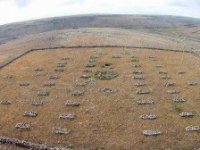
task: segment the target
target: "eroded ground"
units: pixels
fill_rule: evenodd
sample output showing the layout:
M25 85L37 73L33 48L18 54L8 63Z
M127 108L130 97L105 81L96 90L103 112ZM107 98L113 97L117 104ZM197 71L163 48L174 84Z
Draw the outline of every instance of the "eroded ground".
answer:
M0 105L0 134L6 136L43 144L65 147L92 149L102 148L107 149L165 149L169 148L174 149L188 149L199 148L200 136L198 132L186 132L185 127L192 125L196 126L200 124L199 113L200 104L199 79L200 72L199 68L200 64L199 58L191 54L177 52L157 51L146 50L105 48L106 49L70 49L39 51L30 53L4 68L0 72L0 101L8 100L12 103L8 105ZM110 80L98 80L94 74L98 71L107 71L116 72L120 75ZM53 127L58 127L72 130L68 135L58 135L52 132ZM147 137L143 135L143 130L159 130L163 134L153 137L154 136ZM31 130L16 129L15 126L18 123L27 123L31 125ZM75 114L74 120L67 120L59 119L59 115L64 113L69 114ZM151 105L138 105L137 101L141 99L150 99L155 102ZM154 114L158 117L154 120L141 120L140 115ZM77 107L65 106L66 101L80 102L80 106ZM178 116L182 112L191 112L195 115L189 118L185 118ZM39 114L35 117L27 117L23 115L27 111L34 111ZM177 103L173 102L174 97L179 98L184 98L186 101L182 103ZM43 106L32 106L33 101L44 102ZM40 91L50 92L48 96L37 96ZM108 93L101 92L105 87L115 91ZM170 90L175 90L181 93L175 94L166 93ZM55 84L55 86L47 87L43 85L50 82ZM192 86L188 85L187 81L195 81L196 84ZM165 83L175 83L175 85L166 88ZM141 71L142 75L133 75L134 71ZM48 79L52 75L57 75L59 79ZM145 85L140 87L135 86L136 83L145 83ZM140 88L148 93L137 93ZM20 86L20 83L30 83L26 86ZM59 67L59 63L63 64L68 63L63 67ZM171 77L168 79L162 79L165 77ZM142 76L144 79L139 78ZM91 64L94 64L93 68Z

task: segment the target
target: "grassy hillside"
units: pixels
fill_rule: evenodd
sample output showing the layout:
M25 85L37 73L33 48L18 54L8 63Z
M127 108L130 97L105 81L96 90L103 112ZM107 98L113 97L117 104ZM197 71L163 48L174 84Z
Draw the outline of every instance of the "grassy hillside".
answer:
M167 34L173 34L173 29L176 35L182 33L176 28L181 27L185 30L193 34L192 37L196 37L199 32L200 28L200 19L187 18L183 17L163 16L145 16L123 15L92 15L90 16L81 16L61 17L45 19L25 22L17 23L6 25L0 26L0 43L5 43L8 41L20 38L26 35L37 34L50 31L67 29L88 28L96 27L97 28L106 28L104 27L117 28L132 29L136 30L147 31L154 33L159 33L160 35L163 31L165 33L170 32ZM183 36L188 36L186 32ZM198 40L200 38L198 35Z

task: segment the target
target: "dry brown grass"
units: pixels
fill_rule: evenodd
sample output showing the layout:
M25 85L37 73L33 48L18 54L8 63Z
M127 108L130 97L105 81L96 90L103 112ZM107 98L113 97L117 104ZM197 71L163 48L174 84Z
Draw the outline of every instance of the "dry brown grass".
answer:
M185 41L177 43L176 41L164 36L157 35L153 35L149 33L132 30L117 29L109 28L83 28L76 30L57 30L40 34L35 34L31 35L0 45L0 65L10 60L11 60L17 56L22 54L32 49L44 48L62 46L77 46L82 45L80 46L103 45L118 45L129 46L148 47L163 48L170 49L187 50L191 50L190 48L191 44L195 49L199 49L199 44L195 44L189 42L185 45Z
M41 51L33 52L21 58L0 71L0 99L8 99L12 101L11 106L0 105L0 134L15 138L24 139L32 142L65 147L73 144L75 148L98 149L98 148L111 149L165 149L169 148L174 149L191 149L200 147L200 137L199 133L186 133L185 127L191 125L200 125L199 114L200 99L199 84L193 87L187 85L187 81L192 80L196 80L200 83L199 76L200 72L199 68L200 64L199 58L190 54L160 51L129 49L103 48L105 49L67 49L52 51ZM93 72L105 69L101 67L102 62L108 62L113 64L114 70L120 74L117 78L110 80L95 80L95 86L77 87L76 82L84 74L85 66L88 63L90 56L96 56L100 51L103 55L96 59L97 67L92 68ZM137 69L132 67L131 56L137 56L142 67L138 69L144 72L145 80L147 86L151 91L150 95L146 95L141 97L154 99L155 104L148 106L139 106L135 101L142 96L135 94L138 88L134 86L133 71ZM172 102L172 98L167 92L168 89L175 89L180 90L180 96L184 97L187 101L182 104L176 104ZM172 82L176 83L176 87L165 87L165 80L161 79L160 70L164 70L168 72ZM56 73L54 70L62 57L70 57L63 73ZM53 127L69 128L73 131L69 135L63 136L56 135L51 132ZM161 130L163 134L157 137L146 137L142 135L142 130L155 129ZM57 74L62 78L55 80L56 87L44 87L44 82L48 81L49 76ZM14 128L17 122L23 122L31 124L32 128L30 131L20 131ZM73 113L77 116L73 121L60 120L58 115L62 113ZM99 92L99 89L106 87L117 88L118 92L109 95ZM195 112L194 118L183 118L179 117L179 111L190 111ZM158 115L158 119L154 120L141 120L139 115L150 114ZM63 104L68 100L73 100L81 103L80 107L68 107ZM34 118L23 117L24 111L38 111L38 116ZM50 91L50 96L41 98L37 96L37 92L41 90ZM36 107L31 105L34 100L40 100L44 101L44 106ZM79 97L73 97L71 94L76 90L83 90L85 94ZM25 81L31 84L27 87L19 87L19 81ZM150 61L148 56L157 56L158 61ZM122 56L122 58L116 59L112 58L114 53ZM41 67L45 70L41 72L35 72L34 70ZM4 79L8 75L14 75L14 79ZM178 75L177 71L186 71L186 74ZM162 65L164 68L156 68L155 65Z

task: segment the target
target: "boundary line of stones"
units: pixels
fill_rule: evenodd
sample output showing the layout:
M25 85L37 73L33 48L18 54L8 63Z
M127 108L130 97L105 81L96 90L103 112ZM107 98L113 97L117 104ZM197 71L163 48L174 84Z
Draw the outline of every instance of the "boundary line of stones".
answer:
M7 66L18 59L34 51L50 50L63 49L69 49L86 48L118 48L135 49L141 49L158 50L170 51L177 52L181 52L194 54L196 56L200 56L192 51L183 51L176 49L167 49L163 48L147 47L132 46L128 46L112 45L98 45L84 46L78 45L80 46L61 46L51 47L47 47L32 49L26 51L21 53L22 54L18 54L16 57L12 58L11 58L5 62L1 64L0 65L0 69L1 69Z
M9 138L4 136L0 136L0 143L3 144L15 145L16 146L25 148L33 150L66 150L66 149L55 147L49 147L45 145L42 145L29 142L24 140L20 140L15 138Z

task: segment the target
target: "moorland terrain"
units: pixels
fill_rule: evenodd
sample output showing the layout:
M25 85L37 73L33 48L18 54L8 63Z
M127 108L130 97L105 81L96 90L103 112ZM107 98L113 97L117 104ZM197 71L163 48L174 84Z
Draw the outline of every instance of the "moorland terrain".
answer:
M199 117L200 93L199 89L200 83L200 60L199 56L200 46L200 19L166 16L142 16L120 15L93 15L89 16L78 16L54 18L12 24L0 26L0 128L0 149L22 149L14 145L20 145L27 149L33 147L38 150L43 143L43 149L53 147L64 149L198 149L200 145L199 135L200 127ZM23 140L30 142L24 144Z

